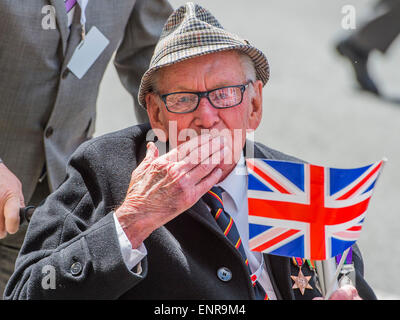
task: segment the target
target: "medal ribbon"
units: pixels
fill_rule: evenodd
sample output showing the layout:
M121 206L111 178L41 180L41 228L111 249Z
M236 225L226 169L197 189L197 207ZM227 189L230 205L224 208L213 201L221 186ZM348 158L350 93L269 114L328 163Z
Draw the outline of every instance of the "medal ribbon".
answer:
M300 269L306 261L311 271L315 269L315 264L313 260L307 259L296 257L292 257L292 261L294 264L294 265L299 267Z
M345 264L351 264L352 262L352 249L350 246L350 249L347 255L346 259ZM342 254L340 254L336 256L336 263L339 264L342 256Z

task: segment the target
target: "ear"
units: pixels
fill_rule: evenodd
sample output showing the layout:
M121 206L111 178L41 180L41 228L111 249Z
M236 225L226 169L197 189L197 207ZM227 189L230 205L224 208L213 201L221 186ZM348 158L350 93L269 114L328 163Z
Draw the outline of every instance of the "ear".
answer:
M145 99L147 110L148 115L152 129L156 129L155 132L161 130L164 134L157 135L159 140L159 141L166 142L168 139L168 127L166 126L167 120L166 122L165 116L162 109L163 108L163 104L160 98L155 93L149 92L145 94Z
M252 130L256 130L258 127L261 121L262 117L262 93L263 85L262 81L258 80L257 80L252 84L253 88L253 91L251 95L251 97L249 115L248 129Z

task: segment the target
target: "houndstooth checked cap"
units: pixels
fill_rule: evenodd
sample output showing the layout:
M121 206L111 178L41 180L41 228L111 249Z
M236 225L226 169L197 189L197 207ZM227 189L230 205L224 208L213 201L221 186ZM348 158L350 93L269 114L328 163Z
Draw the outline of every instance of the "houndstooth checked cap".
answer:
M184 60L198 56L228 50L238 50L248 55L253 61L256 71L257 79L261 80L265 86L269 78L269 64L264 54L259 50L251 45L248 41L237 36L225 30L212 14L204 8L191 2L188 2L177 9L172 13L165 24L157 44L148 69L143 75L139 89L138 98L140 105L145 108L145 94L152 89L152 76L156 70L166 66L171 65Z

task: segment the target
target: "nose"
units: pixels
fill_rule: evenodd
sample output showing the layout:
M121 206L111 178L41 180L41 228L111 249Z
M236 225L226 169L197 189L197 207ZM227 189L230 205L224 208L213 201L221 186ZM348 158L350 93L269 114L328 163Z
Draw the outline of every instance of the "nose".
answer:
M219 112L220 110L213 107L209 101L207 97L202 97L200 100L198 108L195 111L195 120L194 122L196 126L208 129L213 128L220 120L219 116Z

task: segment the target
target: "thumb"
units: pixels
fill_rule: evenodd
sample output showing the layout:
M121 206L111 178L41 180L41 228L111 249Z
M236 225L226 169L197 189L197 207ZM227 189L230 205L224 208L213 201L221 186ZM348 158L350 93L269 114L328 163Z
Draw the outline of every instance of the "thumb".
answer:
M6 231L11 234L13 234L18 231L20 219L19 215L20 205L21 203L19 198L15 196L9 198L6 202L4 206L4 214Z
M22 192L22 189L19 194L19 203L21 208L25 207L25 203L24 196Z

